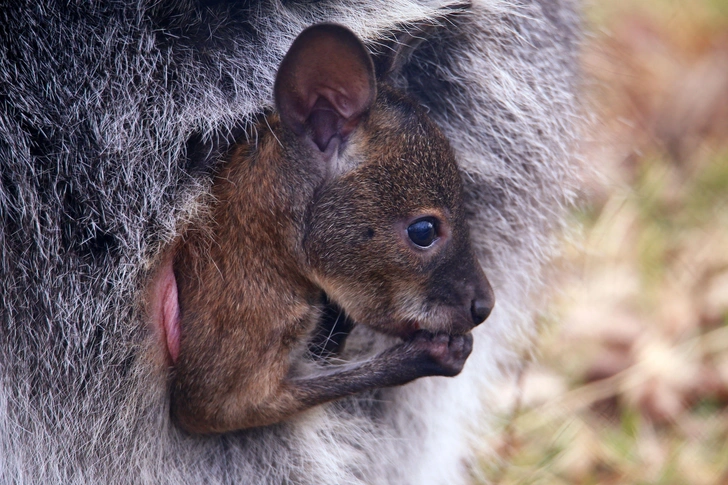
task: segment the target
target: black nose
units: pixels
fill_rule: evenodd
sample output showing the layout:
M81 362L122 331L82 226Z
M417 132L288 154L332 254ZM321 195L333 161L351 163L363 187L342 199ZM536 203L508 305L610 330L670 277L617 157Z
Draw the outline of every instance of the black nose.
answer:
M487 299L476 299L471 302L471 306L470 310L474 325L478 325L487 319L490 314L492 310L492 303Z

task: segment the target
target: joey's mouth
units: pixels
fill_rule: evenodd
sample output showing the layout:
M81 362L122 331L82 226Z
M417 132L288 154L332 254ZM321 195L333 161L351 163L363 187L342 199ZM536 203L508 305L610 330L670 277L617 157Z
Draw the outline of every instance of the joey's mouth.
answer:
M418 320L409 320L402 326L397 335L404 340L409 340L415 336L418 332L423 331L435 334L442 333L454 336L466 335L472 331L474 326L464 319L457 319L441 326L442 327L428 325Z
M409 320L403 325L397 336L405 340L410 340L422 327L421 322L414 320Z
M166 353L174 364L179 356L180 336L180 314L177 284L173 269L173 258L169 257L160 267L153 279L151 287L150 310L152 322L156 332L160 337L166 349Z

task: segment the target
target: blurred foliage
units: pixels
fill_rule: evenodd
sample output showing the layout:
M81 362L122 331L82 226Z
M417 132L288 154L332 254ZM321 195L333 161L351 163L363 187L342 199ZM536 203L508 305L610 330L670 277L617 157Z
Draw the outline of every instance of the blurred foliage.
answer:
M585 97L597 117L584 150L587 191L584 206L573 215L583 238L565 242L563 261L555 285L562 289L541 321L540 354L503 393L501 433L494 436L475 471L474 484L717 484L728 484L728 0L617 0L588 3L585 7L585 19L589 32L584 45Z

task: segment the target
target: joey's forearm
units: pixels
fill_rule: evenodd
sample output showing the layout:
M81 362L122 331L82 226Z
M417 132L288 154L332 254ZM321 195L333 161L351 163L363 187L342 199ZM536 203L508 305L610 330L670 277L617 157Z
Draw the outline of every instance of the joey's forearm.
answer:
M223 405L208 409L190 409L183 404L187 401L173 399L174 413L181 424L190 431L201 433L217 433L268 425L280 422L295 414L320 404L358 393L373 389L402 385L421 377L438 375L453 376L460 372L472 349L472 338L471 334L455 336L440 334L434 335L424 331L418 333L411 339L388 349L371 359L352 368L333 370L325 374L312 377L284 380L276 392L263 401L251 399L249 391L225 395Z
M356 367L334 372L313 378L298 379L290 381L289 388L296 401L302 405L302 409L361 392L373 389L402 385L424 376L454 376L460 372L472 349L472 338L471 334L455 336L440 334L435 335L420 331L410 340L395 346Z

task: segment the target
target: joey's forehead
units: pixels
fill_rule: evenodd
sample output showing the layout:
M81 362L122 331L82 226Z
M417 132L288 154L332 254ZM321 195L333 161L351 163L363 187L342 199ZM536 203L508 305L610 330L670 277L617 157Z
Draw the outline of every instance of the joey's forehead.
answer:
M446 141L439 136L428 137L418 133L414 134L393 134L391 143L384 144L379 149L372 152L366 163L373 176L381 178L387 177L395 182L422 189L441 189L448 194L458 190L461 183L456 162Z
M426 167L418 167L417 162L412 162L407 170L401 166L373 165L367 171L363 184L359 184L358 196L359 208L367 207L368 216L382 216L399 218L413 216L425 210L441 209L443 213L458 217L461 211L462 201L459 182L459 178L448 181L448 174L433 172Z
M413 150L394 150L388 153L380 153L378 157L368 160L366 164L361 167L361 176L367 178L372 185L393 194L407 197L413 194L419 194L424 197L453 202L459 200L462 189L462 185L457 166L449 153L435 149L431 151Z

